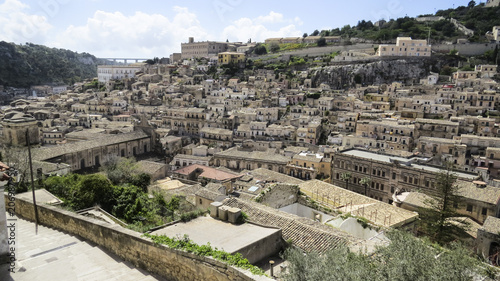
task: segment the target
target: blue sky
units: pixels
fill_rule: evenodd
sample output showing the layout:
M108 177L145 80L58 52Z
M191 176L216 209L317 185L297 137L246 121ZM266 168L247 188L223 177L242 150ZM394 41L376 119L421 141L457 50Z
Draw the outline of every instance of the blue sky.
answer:
M196 0L174 1L143 0L139 1L124 0L120 1L108 0L0 0L0 41L14 42L19 44L28 42L93 54L99 57L116 57L139 58L167 57L174 52L180 52L180 42L186 42L188 37L195 37L196 41L209 40L222 41L228 40L245 42L250 38L254 41L262 41L266 38L273 37L300 36L304 33L310 33L316 29L329 29L343 26L347 24L356 25L359 20L375 20L433 13L437 10L460 6L468 4L469 0L436 1L424 0L417 1L403 0L300 1L224 0Z

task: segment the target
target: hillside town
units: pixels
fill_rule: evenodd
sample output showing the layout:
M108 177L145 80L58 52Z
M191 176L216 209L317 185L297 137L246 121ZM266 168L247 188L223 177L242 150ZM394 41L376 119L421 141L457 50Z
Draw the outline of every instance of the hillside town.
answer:
M497 64L482 64L463 71L459 65L447 75L436 69L436 55L448 56L448 51L435 51L428 41L399 36L394 44L374 44L365 42L346 46L339 36L292 38L269 38L265 44L314 43L323 38L329 46L342 46L343 50L308 56L290 54L254 56L253 51L260 43L198 42L191 37L181 45L181 52L154 62L113 63L98 66L95 79L69 86L40 86L31 88L30 93L2 107L1 136L5 148L2 152L3 162L12 152L12 147L25 148L30 144L35 178L40 180L56 175L97 173L103 165L115 158L135 158L139 169L151 177L150 190L183 197L194 207L209 211L210 215L186 223L185 230L193 240L202 227L205 232L200 241L242 253L251 263L269 265L269 259L279 253L285 240L302 250L324 252L339 244L347 244L350 248L370 252L389 242L384 231L393 228L416 231L421 209L430 197L436 195L439 175L449 167L456 178L460 203L454 208L471 226L461 239L474 242L474 252L498 266L500 245L500 89ZM248 250L253 241L243 239L230 243L217 238L216 229L233 236L245 235L229 226L236 223L242 212L252 224L245 232L255 234L260 250ZM152 234L179 234L167 226L151 230ZM275 267L274 273L287 269L285 263ZM406 68L396 75L392 70ZM221 220L231 223L216 226Z

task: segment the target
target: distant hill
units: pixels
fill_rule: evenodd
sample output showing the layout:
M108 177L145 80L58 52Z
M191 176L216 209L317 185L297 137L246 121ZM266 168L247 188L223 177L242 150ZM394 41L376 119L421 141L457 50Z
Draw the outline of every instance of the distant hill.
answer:
M78 53L64 49L50 48L45 46L28 43L23 45L19 45L2 41L0 44L0 85L6 86L23 88L43 84L73 84L97 76L97 65L103 63L94 56L87 53Z
M458 38L463 38L467 36L457 29L450 19L453 18L466 27L473 30L476 34L468 39L472 42L486 42L485 32L492 30L493 26L500 25L500 7L485 8L483 4L476 5L475 1L471 1L468 6L460 6L454 9L440 10L436 12L435 16L443 17L444 19L432 22L419 22L417 19L408 17L393 19L386 22L378 22L378 24L368 21L363 20L358 22L356 26L347 25L343 27L330 30L316 30L310 35L333 36L341 36L345 38L362 38L382 42L390 41L402 36L408 36L417 39L427 39L430 31L431 43L446 41L451 41ZM435 15L424 15L427 17Z

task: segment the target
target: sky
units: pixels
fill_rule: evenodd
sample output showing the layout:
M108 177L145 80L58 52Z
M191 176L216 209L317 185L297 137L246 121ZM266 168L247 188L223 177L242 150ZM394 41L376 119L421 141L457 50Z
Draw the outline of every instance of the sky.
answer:
M186 0L182 1L136 0L0 0L0 40L18 44L33 43L80 52L86 52L101 58L139 58L168 57L171 53L180 52L181 43L186 43L189 37L194 37L196 41L217 41L246 42L250 39L254 42L263 42L266 38L302 36L305 32L309 34L316 30L339 28L345 25L356 25L359 20L370 20L374 22L382 18L389 19L407 16L413 17L424 14L432 14L438 10L467 5L469 0L438 1L434 0L352 0L348 1L328 0L289 1L255 0Z

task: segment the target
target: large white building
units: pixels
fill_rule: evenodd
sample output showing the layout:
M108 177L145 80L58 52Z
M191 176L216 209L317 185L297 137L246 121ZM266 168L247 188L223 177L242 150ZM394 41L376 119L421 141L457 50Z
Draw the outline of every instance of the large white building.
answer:
M111 80L117 80L125 78L131 78L135 77L136 72L141 71L143 64L133 64L124 66L118 65L98 65L98 81L104 83L105 83Z
M420 57L420 56L427 57L431 57L431 46L424 40L413 39L410 37L398 37L397 40L396 45L380 45L377 51L377 55L382 57L393 56L397 56Z

